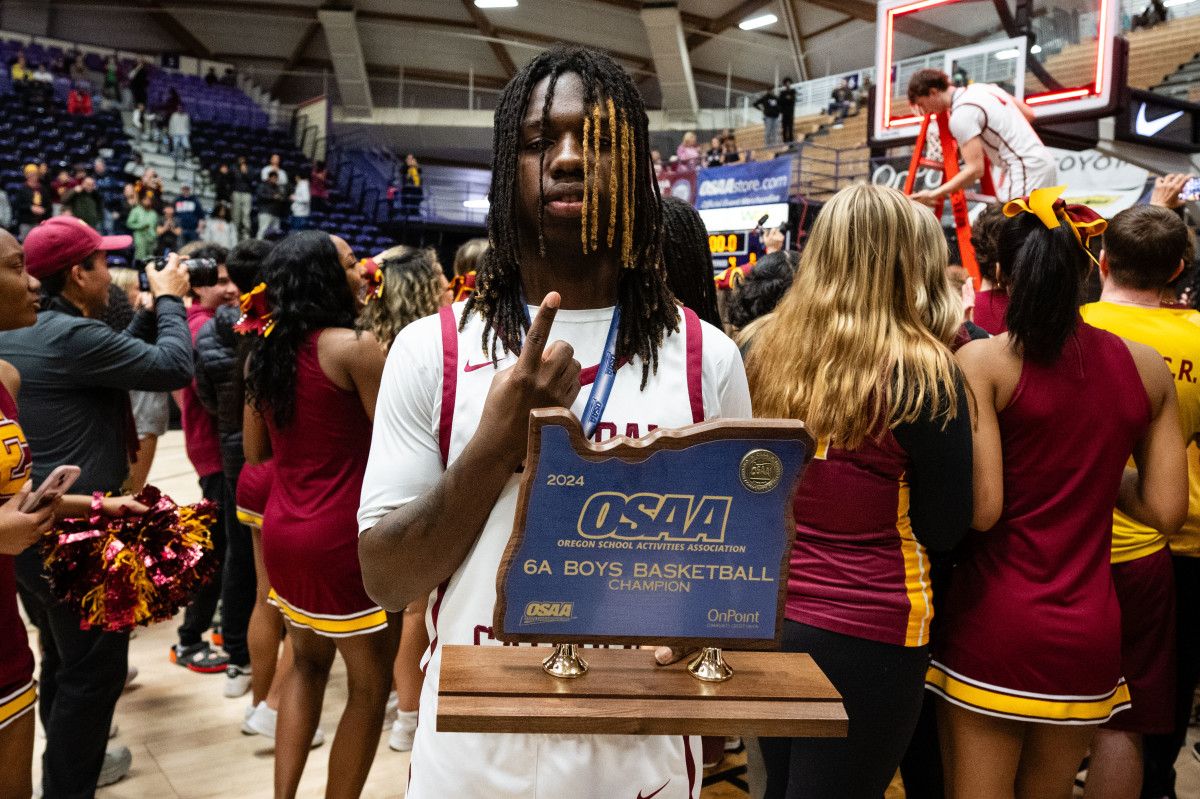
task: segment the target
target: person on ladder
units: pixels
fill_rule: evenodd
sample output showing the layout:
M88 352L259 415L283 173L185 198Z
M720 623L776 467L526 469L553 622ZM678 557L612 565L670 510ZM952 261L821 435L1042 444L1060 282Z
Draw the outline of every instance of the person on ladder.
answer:
M964 164L958 175L935 189L912 193L913 199L931 206L954 192L971 186L985 174L988 161L999 166L1003 174L997 188L997 200L1001 202L1024 196L1037 189L1057 185L1056 169L1053 157L1031 125L1035 115L1029 106L992 84L974 83L962 88L954 87L947 73L936 69L923 69L914 74L908 86L908 101L926 115L948 110L950 130L958 144Z

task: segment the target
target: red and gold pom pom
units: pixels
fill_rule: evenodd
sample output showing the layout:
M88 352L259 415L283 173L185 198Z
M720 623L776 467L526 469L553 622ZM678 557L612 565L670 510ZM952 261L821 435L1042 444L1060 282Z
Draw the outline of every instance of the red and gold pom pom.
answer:
M383 292L384 278L384 274L383 270L376 262L373 258L365 258L360 260L359 264L363 267L363 272L367 285L367 292L366 299L368 300L381 298Z
M186 603L194 592L212 579L218 566L209 531L216 520L217 506L207 499L190 506L179 506L153 486L148 486L134 499L150 508L145 514L107 517L100 513L102 495L95 495L90 517L66 520L43 538L40 546L54 595L81 616L81 630L96 627L109 631L123 632L169 619Z
M235 332L245 335L269 335L274 326L269 302L266 293L266 283L261 283L248 293L241 296L240 301L241 315L233 327Z

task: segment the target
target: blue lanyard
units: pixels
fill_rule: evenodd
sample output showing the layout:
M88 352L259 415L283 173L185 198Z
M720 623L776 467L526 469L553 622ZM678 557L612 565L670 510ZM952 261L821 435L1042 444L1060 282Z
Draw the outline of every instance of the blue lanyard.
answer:
M619 303L614 309L597 374L580 418L585 439L590 439L598 426L608 402L615 379L616 363L616 350L621 312ZM527 327L530 323L527 306L521 305L525 310Z

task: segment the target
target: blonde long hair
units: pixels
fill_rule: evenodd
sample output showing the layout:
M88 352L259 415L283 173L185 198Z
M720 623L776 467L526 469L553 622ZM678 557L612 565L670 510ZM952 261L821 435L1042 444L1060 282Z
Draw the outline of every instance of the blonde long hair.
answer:
M434 249L418 249L401 245L388 249L373 258L383 273L383 289L381 297L369 301L358 319L357 328L372 332L386 352L400 331L413 321L438 312L443 292L441 281L443 274Z
M854 450L884 422L890 427L916 420L933 408L934 419L949 420L957 414L956 377L958 369L949 350L924 326L916 307L917 227L909 198L892 189L866 183L843 188L821 211L810 234L794 284L778 305L773 320L763 328L748 356L747 371L756 416L802 419L815 436L833 439L840 449Z
M916 221L917 255L914 279L916 308L924 324L946 346L952 345L963 323L963 311L961 299L956 299L951 291L947 274L948 260L948 248L944 232L934 213L927 207L913 202L912 207Z

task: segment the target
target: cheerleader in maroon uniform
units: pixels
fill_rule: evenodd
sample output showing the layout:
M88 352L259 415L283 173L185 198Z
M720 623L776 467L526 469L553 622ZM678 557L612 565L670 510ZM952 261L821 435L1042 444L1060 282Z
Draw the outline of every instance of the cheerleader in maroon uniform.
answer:
M272 590L271 597L284 616L293 647L294 667L282 689L276 734L275 796L294 797L318 722L327 679L336 651L346 662L349 694L330 754L329 795L358 796L366 779L378 745L400 628L366 595L358 563L356 517L384 355L373 334L352 330L364 289L362 269L346 242L317 230L292 234L276 246L262 266L271 313L271 328L253 342L246 372L245 451L250 465L273 458L276 474L263 516L263 557Z
M971 518L971 429L964 382L949 348L927 326L937 322L938 334L952 341L959 319L935 311L928 295L917 215L910 200L895 190L866 183L841 190L822 210L812 230L793 285L750 343L747 370L756 416L801 419L821 442L794 495L796 537L791 554L782 649L810 653L841 695L850 721L847 738L760 739L767 773L766 796L811 799L879 799L901 761L921 711L932 615L929 548L951 549L965 533Z
M34 708L36 693L33 677L34 659L29 648L24 624L18 612L14 557L36 541L53 524L53 505L31 513L21 513L19 507L30 491L29 478L33 458L17 421L16 404L14 398L20 377L10 364L0 360L0 428L6 445L0 449L0 554L0 764L0 798L29 797L32 791L31 770L34 740ZM31 326L37 320L39 282L25 271L23 248L9 232L0 230L0 331Z
M1130 704L1121 674L1120 617L1109 565L1113 505L1165 532L1178 529L1187 513L1187 472L1171 375L1156 351L1091 327L1080 320L1075 302L1090 265L1086 239L1103 231L1103 220L1082 206L1064 206L1057 198L1062 189L1045 189L1005 206L1010 217L999 237L999 274L1009 291L1008 333L966 345L958 355L976 401L973 528L953 579L926 686L942 698L938 719L949 798L1070 797L1074 776L1098 725ZM1131 452L1139 469L1122 478Z

